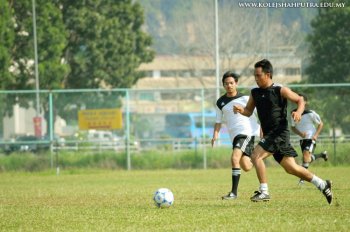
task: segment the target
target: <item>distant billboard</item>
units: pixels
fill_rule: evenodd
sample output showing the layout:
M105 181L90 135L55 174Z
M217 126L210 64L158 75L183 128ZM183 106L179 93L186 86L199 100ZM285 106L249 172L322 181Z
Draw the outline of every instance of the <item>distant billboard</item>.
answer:
M115 109L94 109L82 110L78 111L78 115L79 127L80 130L87 130L91 129L100 130L106 130L121 129L122 127L122 113L120 109L119 109L113 108Z

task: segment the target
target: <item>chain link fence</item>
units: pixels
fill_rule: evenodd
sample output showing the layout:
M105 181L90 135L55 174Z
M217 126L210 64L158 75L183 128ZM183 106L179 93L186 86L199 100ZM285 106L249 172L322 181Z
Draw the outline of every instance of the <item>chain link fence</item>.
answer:
M128 168L130 168L130 153L148 150L159 150L176 151L186 149L198 149L205 153L205 147L209 145L212 135L215 118L216 89L151 89L147 90L125 89L99 90L54 90L50 91L42 90L38 92L34 91L0 91L0 114L2 118L0 122L0 137L1 153L9 154L15 151L30 151L35 152L42 149L85 151L94 151L113 150L117 152L124 152L128 157ZM340 143L349 143L350 137L350 84L319 84L317 85L289 85L293 90L307 95L310 109L315 110L321 117L324 123L324 127L319 138L318 144L333 144L335 154L337 147ZM119 110L121 115L121 125L117 128L112 128L107 122L114 119L105 117L107 110ZM91 117L84 128L78 114L88 110L96 114L102 114L97 117ZM230 146L229 136L225 128L222 128L219 146ZM251 87L240 87L239 92L249 95ZM292 143L298 146L299 137L291 133ZM289 113L296 106L289 104Z

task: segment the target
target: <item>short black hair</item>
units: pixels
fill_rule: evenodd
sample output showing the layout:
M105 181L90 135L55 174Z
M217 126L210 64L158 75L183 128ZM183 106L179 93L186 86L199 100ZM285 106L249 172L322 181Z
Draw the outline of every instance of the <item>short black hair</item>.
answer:
M240 75L232 71L228 71L226 72L225 72L222 78L222 84L224 84L225 79L229 77L230 77L234 78L235 82L238 82L238 80L240 76Z
M272 80L273 72L273 67L270 61L266 59L262 59L264 60L261 60L256 63L255 63L254 67L257 68L261 67L263 72L266 73L270 73L270 76Z

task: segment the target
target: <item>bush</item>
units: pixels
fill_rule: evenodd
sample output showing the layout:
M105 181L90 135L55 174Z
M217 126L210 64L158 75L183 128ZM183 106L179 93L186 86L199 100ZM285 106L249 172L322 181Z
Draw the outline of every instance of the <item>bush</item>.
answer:
M120 169L127 169L127 157L125 152L119 153L111 151L100 152L96 151L77 151L73 152L63 151L56 153L41 153L37 154L29 153L14 153L10 155L0 155L0 171L4 172L7 171L40 171L49 169L58 165L61 169L71 170L80 168L107 169L117 170ZM231 168L231 150L229 147L209 148L204 149L176 151L164 151L159 150L139 152L134 152L130 154L131 169L199 169L204 167L204 157L206 157L206 168ZM350 164L350 156L347 151L350 149L350 144L345 144L337 145L336 154L334 154L334 148L330 145L327 147L322 145L317 147L317 152L324 150L328 150L330 158L328 162L322 162L316 161L314 165L320 165L324 166L344 164ZM266 166L277 165L272 157L266 160ZM301 163L301 154L296 147L299 154L296 162Z

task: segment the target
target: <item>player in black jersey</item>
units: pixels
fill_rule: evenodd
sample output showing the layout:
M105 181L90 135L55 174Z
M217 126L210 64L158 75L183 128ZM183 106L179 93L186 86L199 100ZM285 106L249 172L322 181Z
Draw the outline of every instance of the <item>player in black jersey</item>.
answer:
M294 121L299 122L301 118L301 114L304 110L304 102L303 98L289 88L274 84L272 80L273 68L271 64L268 60L264 59L256 63L254 67L254 71L255 81L259 87L252 89L247 105L243 107L239 105L235 105L233 110L246 116L250 116L256 107L263 134L263 137L254 149L251 157L260 183L259 189L250 199L255 202L260 201L269 201L270 197L268 189L266 170L264 159L272 155L277 162L284 168L287 173L294 175L315 185L323 194L326 198L328 203L332 204L333 195L331 189L333 183L329 180L324 180L318 177L306 169L296 163L295 158L298 155L290 143L290 133L288 128L287 111L287 102L288 100L297 104L297 110L291 113Z

